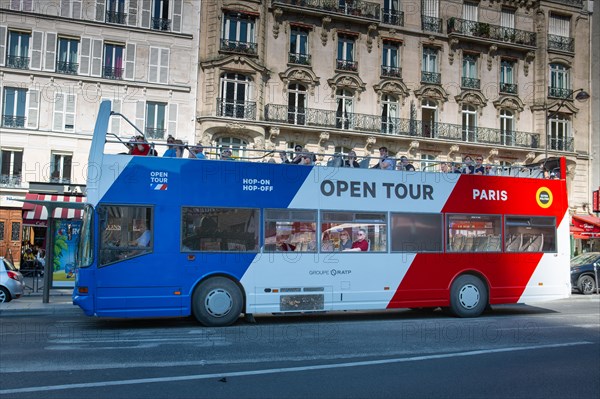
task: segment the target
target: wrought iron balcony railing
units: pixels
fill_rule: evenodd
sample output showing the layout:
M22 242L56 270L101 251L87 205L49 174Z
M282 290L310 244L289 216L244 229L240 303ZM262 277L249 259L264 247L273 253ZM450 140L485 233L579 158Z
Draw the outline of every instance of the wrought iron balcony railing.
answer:
M484 23L456 18L452 17L447 21L447 32L449 35L456 34L489 40L490 39L501 42L506 42L519 45L523 45L532 47L536 47L536 36L535 32L531 32Z
M432 84L441 84L441 73L434 72L422 71L421 74L421 83Z
M421 20L422 30L428 32L442 33L443 31L443 27L442 20L441 18L431 17L423 15L421 15Z
M285 0L272 0L272 5L288 5L320 11L324 11L338 14L349 15L368 19L376 21L380 21L380 4L369 2L359 0Z
M126 23L127 15L126 13L113 11L106 11L106 22L111 23L120 24L124 24Z
M351 130L368 133L374 133L398 136L432 138L442 139L454 141L529 148L540 148L539 135L535 133L512 131L491 128L473 127L467 129L460 125L444 123L431 123L415 120L396 118L383 118L379 115L371 115L307 108L297 109L282 105L268 104L265 108L265 120L299 126Z
M357 72L358 68L358 63L355 61L351 61L339 59L337 59L336 62L336 69L340 70Z
M480 79L475 78L463 77L462 78L461 83L461 87L467 89L475 89L479 90L480 88Z
M6 115L2 115L2 126L4 127L15 128L24 128L25 126L26 117L24 116Z
M171 19L159 18L152 18L152 22L151 27L153 30L168 31L170 30L171 23Z
M573 38L555 35L549 34L548 37L548 49L563 51L574 53L574 40Z
M0 175L0 186L5 187L14 187L16 188L21 187L22 180L22 176L20 175Z
M404 13L401 11L384 10L382 12L382 18L381 23L397 26L404 26Z
M102 76L105 78L110 79L118 79L118 80L122 79L123 72L123 68L119 67L103 66L103 72Z
M239 53L251 55L257 55L257 43L237 41L226 39L221 39L221 50L223 51Z
M303 65L311 65L311 55L309 54L295 53L289 53L288 59L288 63Z
M548 86L548 97L551 97L563 99L572 99L572 95L573 91L571 89L555 87L550 86L549 88Z
M252 120L256 120L256 102L238 101L233 99L229 99L217 98L217 116L222 117L228 117L240 119Z
M63 61L57 61L56 66L56 71L60 73L74 75L76 75L78 71L78 63L67 62Z
M25 57L12 55L7 55L6 64L6 66L10 68L21 69L29 69L29 63L30 59L29 57Z
M554 137L550 137L549 144L549 148L552 150L557 151L574 152L574 138L570 137L558 138Z
M165 135L166 131L166 129L162 128L155 128L146 126L145 129L146 137L156 139L163 139Z
M402 78L402 69L398 67L388 66L382 65L381 68L381 76L384 77Z
M506 83L500 83L500 87L499 89L500 93L510 94L514 94L514 95L518 94L518 85L514 84Z

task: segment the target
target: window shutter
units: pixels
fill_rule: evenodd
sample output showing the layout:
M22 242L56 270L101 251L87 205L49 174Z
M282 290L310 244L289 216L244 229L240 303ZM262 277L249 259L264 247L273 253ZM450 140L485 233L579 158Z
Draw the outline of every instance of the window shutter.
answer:
M109 129L110 132L116 134L120 134L120 130L121 118L119 117L112 117ZM113 99L115 100L111 100L112 104L112 111L119 113L121 112L121 100L117 99Z
M175 137L177 137L177 121L178 105L176 104L169 104L168 113L168 124L167 133Z
M171 24L173 33L174 32L181 32L182 24L183 4L183 0L174 0L173 5L173 9L172 24Z
M143 101L137 101L136 108L136 125L141 131L145 132L145 125L144 121L145 117L145 102ZM136 134L138 133L133 133Z
M66 94L65 122L64 131L74 132L75 119L76 94Z
M136 45L132 43L126 43L125 71L124 78L126 79L133 80L135 77L135 59Z
M27 111L28 109L27 120L27 127L31 129L38 129L39 111L39 90L29 89L28 92L28 104Z
M160 49L160 56L159 79L159 83L168 84L169 61L170 51L168 48L163 48L165 49Z
M91 47L91 38L81 38L81 49L79 67L79 75L90 75Z
M57 33L46 32L45 56L44 70L49 71L54 71L56 67L56 52L57 44L56 46Z
M128 22L127 22L129 26L137 26L137 17L138 9L137 11L138 5L138 0L129 0L129 5L128 14L127 19L128 17Z
M91 57L91 76L101 76L102 72L102 59L103 45L103 41L94 39L93 41Z
M40 70L41 68L42 59L43 39L44 34L40 31L32 31L32 37L31 58L30 69L35 70Z
M0 26L0 66L5 66L6 48L7 32L7 28L4 26Z
M104 22L105 20L105 0L96 0L96 21Z
M160 49L155 47L150 47L149 70L149 82L155 83L158 82L158 75L159 63Z
M65 95L62 93L55 93L54 107L53 122L53 131L63 131L64 127L64 119Z
M141 22L141 27L144 28L150 28L151 16L151 0L142 0Z

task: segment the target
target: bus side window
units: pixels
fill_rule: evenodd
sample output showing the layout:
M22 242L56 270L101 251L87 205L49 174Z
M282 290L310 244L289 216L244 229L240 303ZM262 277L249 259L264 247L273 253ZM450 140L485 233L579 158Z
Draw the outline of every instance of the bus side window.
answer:
M100 205L98 212L100 217L101 229L102 233L100 241L100 265L102 266L122 260L152 252L153 242L153 211L152 207L134 206L120 206Z
M316 211L308 210L278 209L266 209L264 212L264 231L265 237L263 250L266 252L316 252Z

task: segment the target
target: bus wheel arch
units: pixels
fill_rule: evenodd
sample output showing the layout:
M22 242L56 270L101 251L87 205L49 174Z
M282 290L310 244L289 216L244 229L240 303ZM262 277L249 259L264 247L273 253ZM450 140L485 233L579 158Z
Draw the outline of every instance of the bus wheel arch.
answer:
M191 308L193 316L204 326L211 327L227 326L232 324L237 320L244 310L245 306L245 297L243 289L240 284L229 276L223 275L211 275L198 283L193 292L191 302Z
M482 314L489 305L489 286L486 280L483 276L473 273L465 273L456 277L453 281L450 288L449 309L454 316L465 318L476 317Z

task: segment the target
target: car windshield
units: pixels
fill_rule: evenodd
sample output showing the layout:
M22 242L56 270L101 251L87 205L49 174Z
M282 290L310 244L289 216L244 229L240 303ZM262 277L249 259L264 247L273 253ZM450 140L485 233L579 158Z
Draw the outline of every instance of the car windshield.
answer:
M10 270L15 271L17 270L15 266L9 261L6 259L2 259L3 263L4 261L5 268L6 270Z
M571 260L571 266L578 266L591 263L597 259L598 258L600 258L600 253L584 253L572 259Z

